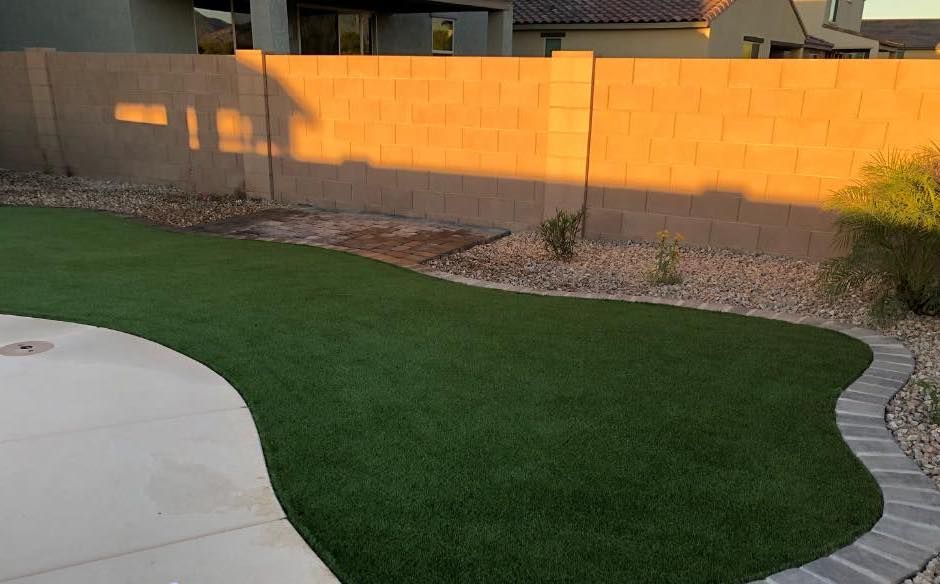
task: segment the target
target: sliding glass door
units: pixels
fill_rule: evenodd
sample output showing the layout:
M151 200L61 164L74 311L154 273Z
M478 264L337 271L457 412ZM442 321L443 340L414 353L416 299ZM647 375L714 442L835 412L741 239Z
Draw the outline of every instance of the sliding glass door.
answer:
M340 54L349 55L372 54L373 50L374 19L372 13L360 12L344 12L299 4L297 20L301 54L316 55Z

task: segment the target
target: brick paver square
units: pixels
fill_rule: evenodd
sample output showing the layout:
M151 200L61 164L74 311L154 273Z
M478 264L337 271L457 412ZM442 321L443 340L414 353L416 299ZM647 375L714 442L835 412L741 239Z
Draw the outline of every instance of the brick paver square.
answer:
M268 210L215 223L193 227L194 231L211 233L237 238L309 245L344 251L405 267L413 267L426 261L494 240L507 234L505 230L455 225L380 215L335 212L294 208L282 208Z

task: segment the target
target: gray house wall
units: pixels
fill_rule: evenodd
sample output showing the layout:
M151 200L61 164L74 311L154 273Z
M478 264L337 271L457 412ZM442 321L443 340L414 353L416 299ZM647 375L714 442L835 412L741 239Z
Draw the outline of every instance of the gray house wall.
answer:
M28 47L49 47L64 51L89 52L159 52L192 53L196 50L191 0L83 0L79 2L64 2L60 0L3 0L0 4L0 50L18 50Z
M197 49L194 26L192 0L130 0L136 51L154 53L162 52L177 53L195 53Z
M192 0L86 0L65 2L61 0L0 0L0 50L20 50L26 47L49 47L64 51L103 52L196 53L196 42L193 21ZM455 19L455 55L487 55L488 13L482 12L453 12L378 14L376 18L376 53L381 54L431 55L431 16ZM296 0L286 0L289 52L295 53L299 50L296 32ZM285 0L252 0L253 9L266 3ZM260 36L265 28L260 20L255 28Z
M134 52L135 46L131 17L130 0L83 0L79 2L64 2L60 0L1 0L0 5L0 50L18 50L28 47L50 47L66 51L107 52Z
M455 19L455 55L485 55L487 51L487 37L488 17L486 12L437 12L432 13L383 14L377 15L377 53L389 55L428 55L432 54L431 43L431 16Z

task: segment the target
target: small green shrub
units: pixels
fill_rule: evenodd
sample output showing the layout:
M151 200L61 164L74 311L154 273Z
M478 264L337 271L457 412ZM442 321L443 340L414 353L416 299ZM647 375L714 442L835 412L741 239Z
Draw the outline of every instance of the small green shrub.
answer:
M584 209L574 213L559 209L554 216L542 222L537 228L537 232L544 245L554 258L567 261L573 256L575 244L584 219Z
M924 397L928 410L928 418L930 422L935 425L940 425L940 387L935 382L926 380L920 380L915 383L924 391Z
M905 308L919 314L940 315L940 146L935 144L916 153L890 152L876 155L863 169L862 179L853 185L837 191L826 205L838 214L836 243L847 255L826 261L820 275L820 283L833 296L841 295L852 289L871 286L878 292L872 306L872 315L884 321Z
M649 276L651 282L660 285L668 285L681 283L683 279L680 269L682 234L673 235L667 229L657 233L659 240L656 256L656 263Z

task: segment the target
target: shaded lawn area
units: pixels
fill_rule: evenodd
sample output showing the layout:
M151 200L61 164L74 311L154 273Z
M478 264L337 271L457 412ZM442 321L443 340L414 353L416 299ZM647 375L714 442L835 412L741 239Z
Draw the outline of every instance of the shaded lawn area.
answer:
M836 396L871 362L865 345L833 332L758 319L657 306L520 295L456 285L350 255L306 247L171 233L106 215L70 210L4 208L0 210L0 312L91 323L140 335L190 355L225 376L243 394L256 420L275 489L292 523L344 582L354 583L531 582L741 582L823 555L868 529L880 515L881 501L876 485L843 444L833 419Z

